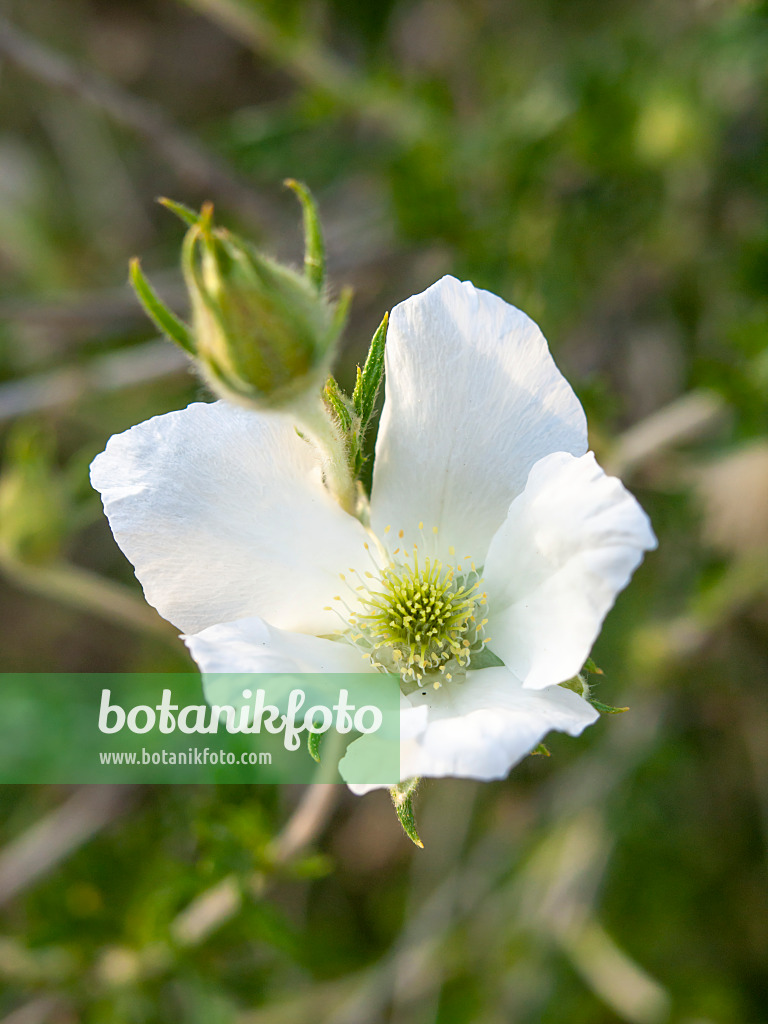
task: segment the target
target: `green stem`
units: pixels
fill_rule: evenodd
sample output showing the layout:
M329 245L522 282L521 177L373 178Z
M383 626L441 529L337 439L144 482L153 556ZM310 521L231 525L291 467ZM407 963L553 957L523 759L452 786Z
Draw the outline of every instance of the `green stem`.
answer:
M336 429L321 399L316 404L310 403L303 404L294 410L300 430L312 440L323 456L322 470L326 484L345 511L352 515L356 515L358 492L350 467L346 443Z

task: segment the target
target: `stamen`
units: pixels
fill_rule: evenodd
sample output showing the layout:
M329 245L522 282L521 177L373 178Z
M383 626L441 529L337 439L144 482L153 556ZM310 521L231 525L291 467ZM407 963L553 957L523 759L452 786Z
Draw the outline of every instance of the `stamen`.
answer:
M349 622L354 624L355 633L347 632L347 639L364 649L374 667L399 674L404 683L420 685L424 677L437 690L445 679L453 678L456 668L466 670L473 654L486 646L482 633L486 620L475 616L476 607L485 609L485 599L478 594L481 582L475 569L466 576L458 569L427 556L420 560L418 545L414 544L412 552L406 551L400 556L406 561L392 562L384 568L376 566L377 574L365 572L366 586L356 589L361 611L349 613ZM401 554L398 547L392 556Z

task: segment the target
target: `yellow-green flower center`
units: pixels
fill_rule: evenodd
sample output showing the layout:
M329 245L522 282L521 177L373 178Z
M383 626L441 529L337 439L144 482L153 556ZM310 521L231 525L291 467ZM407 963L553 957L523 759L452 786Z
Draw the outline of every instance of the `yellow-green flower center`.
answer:
M358 594L362 609L351 613L349 639L362 649L377 668L399 674L403 682L422 685L426 680L437 686L456 671L468 667L472 654L482 650L485 643L482 633L485 625L486 595L480 591L482 581L474 567L467 571L427 558L419 565L418 552L414 547L413 558L401 563L392 562L375 577L368 574L370 581Z

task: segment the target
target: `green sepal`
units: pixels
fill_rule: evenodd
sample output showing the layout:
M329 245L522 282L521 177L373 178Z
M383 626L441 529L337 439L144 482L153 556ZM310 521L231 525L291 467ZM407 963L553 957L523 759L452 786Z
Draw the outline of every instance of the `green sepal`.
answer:
M486 668L503 666L504 662L485 645L483 648L471 654L469 666L472 670L477 670Z
M385 313L384 318L374 334L366 361L362 369L358 366L356 384L353 392L352 399L355 410L361 421L361 434L366 430L374 410L375 403L384 372L384 356L389 314Z
M170 199L166 197L159 197L157 201L181 220L189 226L194 226L199 223L201 215L186 205Z
M323 392L323 400L332 413L344 434L348 435L352 430L353 422L349 401L343 393L335 379L331 375L327 380Z
M551 753L544 743L540 743L530 752L530 756L540 756L551 757Z
M592 698L589 698L589 702L602 714L617 714L626 712L630 710L629 707L617 707L605 704Z
M320 293L324 285L325 279L325 247L317 207L310 191L304 184L292 179L286 179L283 184L294 192L302 205L305 243L304 271L307 279Z
M588 658L583 667L582 671L591 674L602 675L604 674L602 669L598 667L592 658Z
M589 687L585 675L580 673L570 679L558 684L563 688L570 690L578 695L578 696L588 698L589 694Z
M192 356L196 354L192 333L185 323L170 310L160 299L142 272L138 258L133 258L130 263L130 281L139 301L147 315L164 334Z
M390 789L390 793L395 811L402 827L409 839L418 847L423 849L424 845L418 833L413 810L413 797L420 780L419 778L412 778L400 783Z
M323 733L309 732L307 739L308 751L311 757L319 764L321 761L320 750Z
M384 318L374 334L364 366L357 368L357 377L352 396L352 404L359 421L359 425L352 440L352 470L358 478L367 459L363 451L364 438L374 411L377 396L384 373L384 357L389 314L385 313Z
M352 286L343 286L333 313L332 327L337 336L341 334L346 324L354 293Z

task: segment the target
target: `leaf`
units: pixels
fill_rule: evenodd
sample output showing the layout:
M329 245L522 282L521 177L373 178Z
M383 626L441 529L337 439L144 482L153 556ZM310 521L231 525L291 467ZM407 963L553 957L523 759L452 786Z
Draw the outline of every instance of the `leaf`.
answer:
M424 845L418 833L413 810L413 798L420 779L412 778L391 788L390 792L394 808L401 825L406 834L417 847L422 849Z
M551 753L544 743L540 743L530 752L530 756L540 756L551 757Z
M293 179L285 179L284 184L296 194L303 208L305 246L304 269L307 280L320 292L325 282L325 247L317 207L313 197L307 186Z
M160 299L142 272L138 258L134 258L130 263L130 281L143 308L147 315L164 334L192 356L196 354L192 333L186 324L171 311Z

